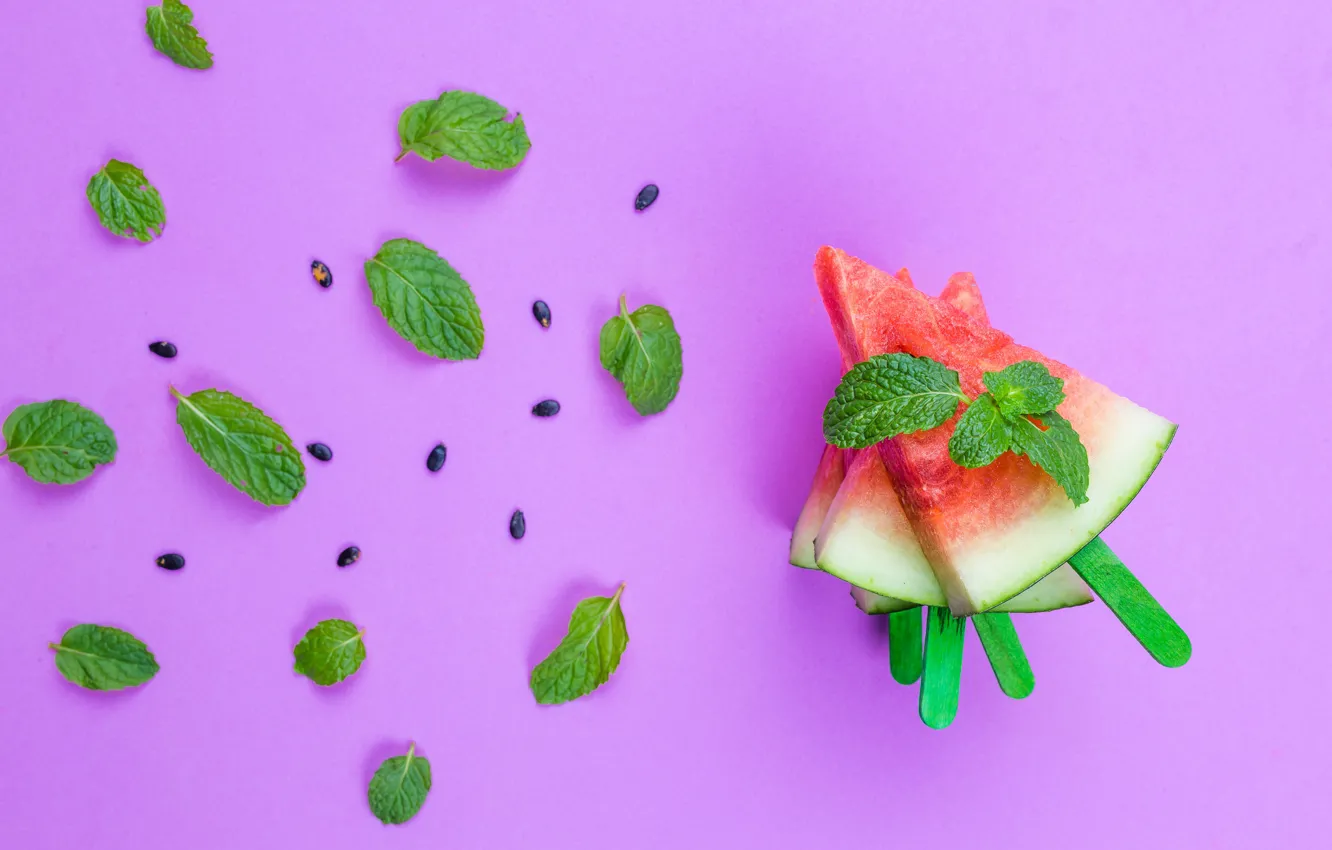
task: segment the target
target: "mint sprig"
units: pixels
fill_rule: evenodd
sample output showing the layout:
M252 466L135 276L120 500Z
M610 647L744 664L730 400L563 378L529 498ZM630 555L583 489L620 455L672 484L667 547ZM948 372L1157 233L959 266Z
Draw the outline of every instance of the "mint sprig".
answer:
M494 100L472 92L455 90L442 92L437 99L420 101L410 106L401 114L398 127L401 149L396 161L413 152L429 162L446 156L485 170L508 170L521 163L531 146L522 115L517 113L512 121L506 120L509 110Z
M958 373L931 359L902 353L876 356L856 365L845 375L824 411L824 433L828 443L843 448L865 448L896 435L932 429L947 422L956 412L958 404L969 400L961 389Z
M622 384L629 401L640 415L645 416L663 412L678 392L682 374L682 353L681 340L672 318L666 309L656 305L644 305L632 312L628 310L626 296L622 294L619 302L620 314L610 319L603 325L600 335L600 358L602 366Z
M1034 361L1021 361L996 372L985 372L983 378L988 391L971 400L961 389L958 373L929 358L898 353L875 356L849 370L823 412L826 441L841 448L865 448L894 436L928 430L942 425L955 416L959 402L967 405L949 441L949 455L958 465L972 469L986 466L1008 451L1027 457L1055 480L1076 506L1088 501L1089 463L1087 453L1071 423L1054 409L1065 399L1063 380L1051 374L1046 366Z
M111 159L91 177L86 189L86 195L104 227L116 235L146 243L161 235L166 221L165 209L159 192L148 180L143 171L133 164Z
M145 28L156 49L183 67L199 70L211 68L213 64L213 57L204 40L193 25L193 11L179 0L164 0L159 5L147 7Z
M529 684L534 697L539 704L551 705L564 703L586 695L606 683L617 668L629 641L624 614L620 602L624 587L623 582L611 597L589 597L579 603L572 614L567 634L556 648L532 671Z

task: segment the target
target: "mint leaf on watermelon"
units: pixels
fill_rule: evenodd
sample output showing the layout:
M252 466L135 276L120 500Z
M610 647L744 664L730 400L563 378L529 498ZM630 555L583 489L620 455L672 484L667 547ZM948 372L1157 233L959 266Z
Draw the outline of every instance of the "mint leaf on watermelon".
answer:
M482 95L464 91L445 91L437 99L420 101L407 108L400 117L398 130L402 149L395 162L412 152L431 162L445 155L481 169L502 170L516 167L526 157L530 143L521 114L517 114L512 122L504 120L509 112L504 106Z
M949 453L955 463L968 468L979 468L991 463L1012 446L1012 425L1001 413L990 393L984 393L970 404L959 420L949 443Z
M591 597L580 601L572 614L567 634L556 648L531 672L530 687L537 703L549 705L564 703L588 694L606 682L617 668L629 640L624 615L619 601L625 587L622 583L612 597Z
M295 670L321 686L329 686L342 681L356 673L366 656L363 638L364 632L348 621L339 619L329 619L320 622L308 631L294 648Z
M681 340L670 315L664 308L654 305L645 305L629 313L625 296L620 297L620 315L611 318L603 325L600 335L600 358L602 366L623 385L627 398L641 416L662 413L677 395L682 374L682 353Z
M1015 363L997 372L986 372L983 376L985 385L992 395L999 411L1006 417L1042 414L1055 409L1064 401L1063 380L1052 375L1045 365L1028 360Z
M1057 412L1050 411L1036 417L1040 424L1045 426L1044 431L1028 417L1017 417L1012 420L1013 449L1016 454L1025 455L1054 479L1077 506L1088 501L1087 492L1089 484L1089 464L1087 452L1069 421Z
M166 221L165 209L159 192L148 180L143 171L133 164L111 159L91 177L86 189L86 195L104 227L114 234L147 243L160 236Z
M112 463L117 451L117 442L111 429L97 413L76 403L64 400L53 400L19 406L4 420L2 432L6 444L0 454L19 466L35 481L42 483L69 484L85 479L92 474L97 466Z
M178 0L164 0L160 5L147 7L145 28L156 49L173 60L176 64L193 69L207 69L213 66L213 57L207 48L207 44L192 24L193 13L188 6Z
M385 242L375 256L364 263L364 271L375 304L395 331L419 350L437 358L449 360L477 359L482 349L484 341L484 326L471 287L453 267L436 252L423 244L409 239L397 238Z
M969 401L961 390L958 373L931 359L902 353L893 353L876 356L856 365L845 375L824 412L824 432L827 442L841 448L865 448L897 435L932 429L947 422L957 411L958 403Z
M90 690L118 690L143 684L154 677L160 669L153 655L144 643L128 632L112 627L90 624L80 624L69 629L58 643L48 644L56 652L55 661L58 670L68 681Z
M403 824L417 814L423 805L432 783L431 768L427 759L415 755L414 742L405 756L396 756L386 759L371 778L368 788L368 801L372 812L383 824Z
M268 505L288 505L305 486L305 470L301 456L282 427L257 407L231 393L214 389L205 389L185 397L172 386L169 391L177 400L177 420L191 446L210 467L235 487L261 503Z

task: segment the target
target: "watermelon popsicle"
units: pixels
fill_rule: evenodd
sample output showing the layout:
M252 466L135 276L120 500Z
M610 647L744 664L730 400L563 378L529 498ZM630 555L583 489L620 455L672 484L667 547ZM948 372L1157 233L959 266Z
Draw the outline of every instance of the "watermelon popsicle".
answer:
M983 609L1044 610L1090 601L1085 586L1060 558L1050 573L1051 552L1072 545L1067 554L1119 617L1160 662L1174 667L1188 659L1188 639L1095 535L1126 505L1155 467L1175 427L989 327L978 289L970 275L954 275L939 300L917 292L905 274L890 275L826 247L816 261L816 272L846 369L859 360L895 351L935 360L960 373L965 390L977 394L982 374L1024 359L1042 363L1064 380L1069 403L1061 407L1087 439L1092 469L1088 504L1076 508L1031 462L1011 454L987 469L964 469L949 461L946 444L956 418L936 433L903 434L865 452L826 450L792 541L792 563L820 567L853 583L857 604L869 613L901 612L914 603L942 605L944 593L955 614L971 615ZM1020 697L1031 676L1023 658L1015 665L1010 649L1022 652L1010 625L988 616L976 625L1005 693ZM928 635L937 635L942 646L957 629L932 613ZM912 612L916 625L889 629L893 636L919 634L919 612ZM988 536L1004 542L990 551L968 543Z

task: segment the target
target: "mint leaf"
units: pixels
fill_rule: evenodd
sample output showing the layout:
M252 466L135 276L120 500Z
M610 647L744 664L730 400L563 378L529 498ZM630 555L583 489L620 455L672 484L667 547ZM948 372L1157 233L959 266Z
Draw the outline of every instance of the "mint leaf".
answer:
M305 472L301 456L284 430L261 410L231 393L209 388L184 397L173 386L170 391L177 400L177 420L191 446L209 466L235 487L265 505L285 505L291 503L305 485Z
M931 359L899 353L876 356L856 365L845 375L824 411L824 434L828 443L843 448L864 448L899 434L931 429L949 420L956 412L959 401L967 400L960 387L958 373Z
M57 668L66 679L75 684L91 690L118 690L142 684L153 678L160 669L154 657L144 643L129 633L112 627L90 624L80 624L69 629L58 644L53 643L48 646L56 652L55 661Z
M400 117L398 129L402 148L397 161L412 152L429 161L447 156L482 169L497 170L511 169L521 163L531 146L521 113L511 122L506 121L507 109L489 98L467 91L445 91L437 99L420 101L407 108Z
M85 194L104 227L118 236L132 237L146 243L161 235L166 221L165 209L159 193L149 182L143 172L135 165L112 159L90 178Z
M645 305L630 313L625 298L622 294L620 301L620 315L612 318L603 325L600 335L600 358L602 366L623 385L628 399L641 416L662 412L676 396L682 375L682 354L681 341L670 315L664 308L654 305Z
M607 681L617 668L629 640L620 600L624 587L622 583L612 597L591 597L580 601L572 614L568 631L561 643L533 670L530 679L530 689L539 704L561 704L588 694Z
M362 639L364 632L348 621L339 619L329 619L320 622L308 631L294 648L295 670L322 686L329 686L342 681L357 672L366 655L365 647Z
M470 286L450 265L433 250L420 243L407 239L394 239L385 242L376 255L365 263L365 274L375 303L393 329L423 352L438 358L450 360L475 359L480 355L484 341L484 329L480 313Z
M1056 411L1050 411L1035 418L1046 427L1043 431L1027 417L1018 417L1012 420L1014 453L1028 456L1031 461L1050 475L1077 506L1086 502L1089 483L1089 463L1087 453L1071 423Z
M98 414L73 402L62 400L53 400L19 406L7 417L3 425L4 450L0 454L20 466L33 480L43 483L70 484L84 479L92 474L96 466L112 463L117 451L117 443L113 432Z
M160 6L147 6L146 31L157 50L170 58L179 65L194 69L206 69L213 66L213 58L205 42L192 24L193 14L189 7L177 0L163 0Z
M949 442L949 452L954 462L964 467L975 468L986 466L1010 448L1012 443L1011 425L1001 414L990 394L985 392L970 404L961 417Z
M1063 380L1052 375L1046 366L1034 361L1022 361L1013 364L998 372L986 372L983 377L985 385L992 395L999 410L1004 416L1009 418L1026 414L1035 415L1056 409L1064 401Z
M427 759L415 756L414 742L405 756L397 756L386 759L371 778L368 788L368 801L372 812L383 824L401 824L407 822L419 812L431 787L431 769Z

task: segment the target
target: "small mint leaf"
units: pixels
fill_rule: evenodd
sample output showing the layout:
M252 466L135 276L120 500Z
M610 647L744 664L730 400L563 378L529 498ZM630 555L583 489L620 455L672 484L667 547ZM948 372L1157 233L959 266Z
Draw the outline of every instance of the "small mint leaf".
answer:
M531 146L521 113L511 121L505 121L508 110L497 102L478 94L464 91L445 91L436 100L422 100L408 107L401 115L398 127L401 149L398 160L413 152L430 162L446 156L482 169L501 170L513 168L522 162Z
M1034 361L1021 361L996 372L986 372L983 377L985 385L992 395L999 410L1006 417L1042 414L1057 408L1064 399L1063 380L1052 375L1046 366Z
M80 624L69 629L58 644L49 645L55 652L55 662L58 670L68 681L90 690L119 690L143 684L153 678L161 668L144 643L128 632L112 627L90 624Z
M1088 501L1087 493L1090 473L1088 455L1071 423L1056 411L1050 411L1035 418L1046 427L1043 431L1027 417L1018 417L1012 420L1014 452L1027 457L1052 477L1077 506Z
M159 6L147 6L146 30L156 49L181 66L193 69L206 69L212 67L213 59L206 42L192 25L193 11L179 0L164 0Z
M366 650L362 639L364 632L348 621L339 619L329 619L320 622L308 631L294 648L295 670L321 686L329 686L342 681L356 673L366 656Z
M3 424L4 449L0 453L19 466L35 481L42 483L69 484L82 480L92 474L97 466L112 463L118 448L114 434L98 414L73 402L62 399L23 405L13 410Z
M617 668L629 639L620 600L624 587L622 583L612 597L591 597L580 601L572 614L568 631L561 642L530 674L530 689L539 704L558 704L567 702L590 693L608 680Z
M949 443L949 452L954 462L964 467L973 468L983 467L991 463L1010 448L1012 443L1011 425L1000 412L990 394L984 393L970 404L959 420Z
M231 484L257 501L267 505L288 505L305 486L305 470L301 455L281 426L258 408L236 395L215 389L205 389L185 397L172 387L170 392L177 400L177 420L191 446L209 466Z
M132 164L112 159L91 177L86 189L86 195L104 227L116 235L146 243L161 235L166 221L166 214L160 194L149 182L142 170Z
M391 757L382 762L370 781L367 792L369 805L373 814L384 824L403 824L417 814L423 805L432 783L430 764L427 759L415 755L415 745L411 744L407 755Z
M856 365L845 375L824 411L824 434L828 443L843 448L864 448L896 435L931 429L945 423L956 413L959 402L967 400L960 387L958 373L931 359L902 353L875 356Z
M431 248L413 240L398 238L385 242L374 257L364 263L364 271L375 304L395 331L422 352L441 359L452 360L474 359L479 357L484 341L484 326L471 287L453 267Z
M682 352L681 341L670 315L664 308L654 305L644 305L629 314L625 297L620 297L620 316L612 317L603 325L600 335L600 358L602 366L623 385L627 398L640 415L645 416L662 412L676 396L682 375Z

